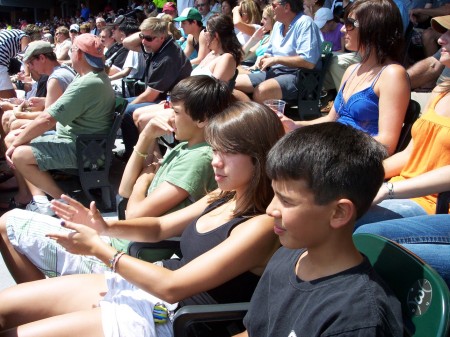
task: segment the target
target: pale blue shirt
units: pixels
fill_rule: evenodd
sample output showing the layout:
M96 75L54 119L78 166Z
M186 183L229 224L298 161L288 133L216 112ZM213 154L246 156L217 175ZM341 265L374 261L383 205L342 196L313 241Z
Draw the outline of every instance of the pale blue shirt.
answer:
M298 55L306 61L315 64L319 61L321 54L320 48L321 42L320 30L310 17L300 12L293 20L290 25L286 35L283 36L284 25L279 22L274 23L273 31L267 50L265 54L271 56L293 56ZM278 64L271 67L288 71L294 69Z

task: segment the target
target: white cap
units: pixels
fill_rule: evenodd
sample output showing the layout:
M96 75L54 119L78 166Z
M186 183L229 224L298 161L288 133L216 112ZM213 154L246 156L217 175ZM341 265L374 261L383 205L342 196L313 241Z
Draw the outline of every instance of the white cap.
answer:
M319 28L320 29L322 29L326 22L330 20L333 20L334 17L332 12L331 9L325 7L321 7L316 13L314 17L314 21Z
M80 28L78 24L73 24L71 25L70 26L69 31L73 30L77 30L75 31L80 32Z

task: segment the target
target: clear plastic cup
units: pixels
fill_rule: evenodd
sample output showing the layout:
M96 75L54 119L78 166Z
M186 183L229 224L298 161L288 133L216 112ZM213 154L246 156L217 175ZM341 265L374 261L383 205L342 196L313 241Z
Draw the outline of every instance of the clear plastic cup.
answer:
M264 100L264 104L270 108L279 116L283 116L286 104L287 103L283 100L275 99Z

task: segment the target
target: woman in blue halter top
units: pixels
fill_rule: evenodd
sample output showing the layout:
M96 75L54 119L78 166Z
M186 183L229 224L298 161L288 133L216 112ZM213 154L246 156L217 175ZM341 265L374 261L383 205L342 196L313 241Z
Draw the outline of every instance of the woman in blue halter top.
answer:
M345 35L345 49L352 51L357 51L362 57L361 63L350 66L344 74L339 91L334 102L334 106L326 116L307 122L303 121L295 122L296 127L330 121L335 121L352 126L371 135L386 147L390 155L394 153L399 137L410 98L410 85L406 70L399 63L403 49L403 32L401 16L399 11L393 2L386 0L369 1L357 0L346 9L342 30ZM284 123L287 128L295 127L293 121L285 120Z

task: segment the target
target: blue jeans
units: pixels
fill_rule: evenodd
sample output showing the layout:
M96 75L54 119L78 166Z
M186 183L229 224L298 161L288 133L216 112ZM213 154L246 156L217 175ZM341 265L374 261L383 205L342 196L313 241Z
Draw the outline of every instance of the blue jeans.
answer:
M366 213L355 223L355 229L362 225L380 221L404 218L425 215L427 215L427 213L420 205L413 201L409 199L388 199L390 200L385 200L380 203L376 205L372 205Z
M136 144L139 137L139 132L133 120L133 114L136 109L142 107L154 104L156 103L144 102L146 103L128 104L124 114L121 126L123 141L125 148L124 158L129 158L133 150L134 145ZM129 103L133 101L136 97L125 98Z
M419 216L401 219L391 220L367 224L358 228L354 233L370 233L382 236L392 240L400 244L417 255L434 268L441 276L450 288L450 215L446 214L434 215Z

